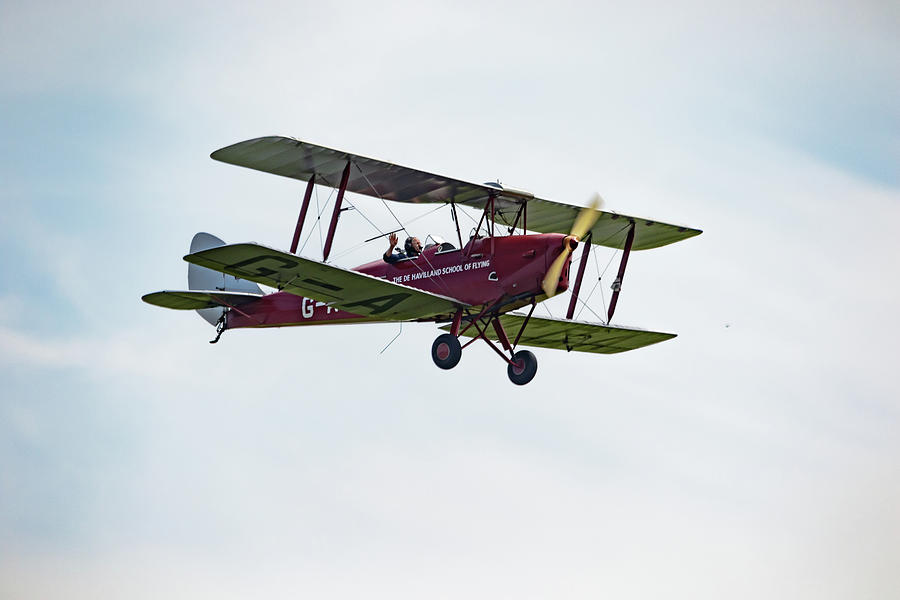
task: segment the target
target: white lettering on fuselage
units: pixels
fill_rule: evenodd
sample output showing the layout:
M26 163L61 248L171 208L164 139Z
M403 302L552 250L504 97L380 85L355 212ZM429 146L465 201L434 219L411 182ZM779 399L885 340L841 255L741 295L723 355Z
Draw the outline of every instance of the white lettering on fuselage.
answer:
M489 267L491 261L489 259L457 265L452 265L441 268L416 272L400 275L393 277L393 282L398 283L404 283L419 280L425 278L429 278L455 274L460 272L474 270Z
M305 319L311 318L314 314L314 301L311 299L303 297L301 306L302 310L302 317Z
M314 301L313 299L304 297L301 302L301 314L302 318L307 319L314 318L316 309L320 307L326 307L326 315L330 314L333 312L338 312L338 309L334 308L323 302L319 301Z

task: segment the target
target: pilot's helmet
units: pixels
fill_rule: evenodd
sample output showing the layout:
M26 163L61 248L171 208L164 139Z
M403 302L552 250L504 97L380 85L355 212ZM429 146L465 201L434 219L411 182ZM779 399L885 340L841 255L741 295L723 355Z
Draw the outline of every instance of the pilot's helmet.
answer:
M414 237L408 237L406 240L404 245L406 254L409 255L414 255L419 253L419 251L415 249L413 243Z

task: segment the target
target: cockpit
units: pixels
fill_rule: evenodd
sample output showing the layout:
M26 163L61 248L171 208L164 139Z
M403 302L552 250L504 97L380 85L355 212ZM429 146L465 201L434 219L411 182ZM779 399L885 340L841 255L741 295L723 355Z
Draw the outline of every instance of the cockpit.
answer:
M440 236L429 234L426 238L423 247L423 253L432 250L437 254L442 253L458 249L451 243L446 241Z

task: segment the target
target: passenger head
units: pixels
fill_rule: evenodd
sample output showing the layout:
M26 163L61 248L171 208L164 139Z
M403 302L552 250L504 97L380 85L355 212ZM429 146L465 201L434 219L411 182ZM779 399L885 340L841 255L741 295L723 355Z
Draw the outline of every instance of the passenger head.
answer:
M422 249L421 244L418 238L414 237L408 237L405 242L405 251L408 256L411 256L420 254Z

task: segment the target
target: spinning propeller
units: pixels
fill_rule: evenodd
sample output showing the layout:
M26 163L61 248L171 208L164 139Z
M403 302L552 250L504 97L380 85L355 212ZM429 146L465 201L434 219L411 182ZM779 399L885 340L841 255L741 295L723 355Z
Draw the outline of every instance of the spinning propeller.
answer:
M542 282L542 287L548 298L555 295L563 267L569 255L577 245L578 241L586 235L599 217L602 204L602 199L599 194L595 194L588 206L581 211L573 224L570 235L565 238L562 252L550 266Z

